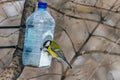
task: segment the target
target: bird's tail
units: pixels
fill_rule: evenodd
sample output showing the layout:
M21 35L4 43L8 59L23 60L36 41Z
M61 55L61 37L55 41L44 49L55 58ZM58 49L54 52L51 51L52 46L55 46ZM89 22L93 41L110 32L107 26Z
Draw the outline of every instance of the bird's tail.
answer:
M67 64L70 69L72 69L72 67L70 63L65 59L64 62Z

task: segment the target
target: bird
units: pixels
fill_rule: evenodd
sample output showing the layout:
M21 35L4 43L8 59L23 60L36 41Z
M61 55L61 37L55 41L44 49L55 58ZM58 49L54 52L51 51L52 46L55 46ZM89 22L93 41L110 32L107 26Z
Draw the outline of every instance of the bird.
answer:
M52 57L57 59L66 63L70 69L72 68L71 64L67 61L66 57L65 57L63 52L59 45L59 43L58 45L55 41L51 40L48 40L44 42L43 46L43 50L49 53Z

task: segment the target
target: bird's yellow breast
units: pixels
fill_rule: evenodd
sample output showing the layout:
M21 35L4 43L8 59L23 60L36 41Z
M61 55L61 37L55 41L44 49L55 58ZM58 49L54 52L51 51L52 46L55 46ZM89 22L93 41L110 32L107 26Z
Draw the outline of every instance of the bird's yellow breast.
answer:
M57 58L58 58L58 55L49 47L48 46L48 51L52 57Z

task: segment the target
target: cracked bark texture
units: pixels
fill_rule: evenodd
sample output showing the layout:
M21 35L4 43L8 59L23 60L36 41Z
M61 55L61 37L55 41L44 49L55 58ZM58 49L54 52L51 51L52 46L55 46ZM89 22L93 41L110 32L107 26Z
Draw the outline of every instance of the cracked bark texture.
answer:
M24 68L24 66L22 64L22 51L16 48L15 52L14 52L12 61L11 62L8 67L6 67L4 71L0 74L0 80L15 80L19 77L22 72ZM19 34L18 47L22 48L23 47L24 35L25 32L24 31L25 28L23 28L25 24L26 19L35 9L36 1L34 0L26 0L24 7L23 14L21 21L21 26L20 24L21 27L19 31Z
M4 80L6 80L7 79L5 73L9 74L10 77L19 80L120 80L119 73L120 75L120 21L120 10L119 3L120 5L120 0L106 0L108 1L102 0L37 0L40 1L46 1L48 4L48 10L50 13L54 18L56 23L55 36L54 38L56 42L60 45L66 57L71 64L73 68L71 70L66 67L66 65L61 63L54 59L52 63L52 65L49 69L37 68L28 67L24 67L24 71L22 66L21 63L21 51L17 50L16 51L13 57L11 64L0 74L3 75L0 79L4 78ZM24 7L23 16L21 22L21 28L22 26L23 27L25 23L24 23L27 17L31 12L35 10L35 5L37 1L33 0L26 0L25 9ZM20 34L18 44L19 47L22 47L23 45L24 29L22 28L20 30ZM21 64L18 66L19 62ZM17 79L18 75L20 77Z

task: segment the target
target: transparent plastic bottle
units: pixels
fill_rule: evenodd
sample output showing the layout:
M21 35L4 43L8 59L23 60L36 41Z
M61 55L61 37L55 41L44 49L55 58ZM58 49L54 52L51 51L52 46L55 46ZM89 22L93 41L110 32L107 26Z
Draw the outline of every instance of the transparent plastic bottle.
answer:
M39 2L38 4L38 8L37 11L36 11L29 16L26 21L26 28L25 35L24 46L22 58L23 60L23 64L29 66L42 67L40 66L41 52L42 52L41 49L43 47L43 43L47 40L53 40L54 30L55 26L55 22L53 18L48 12L46 9L47 9L47 3L43 2Z

